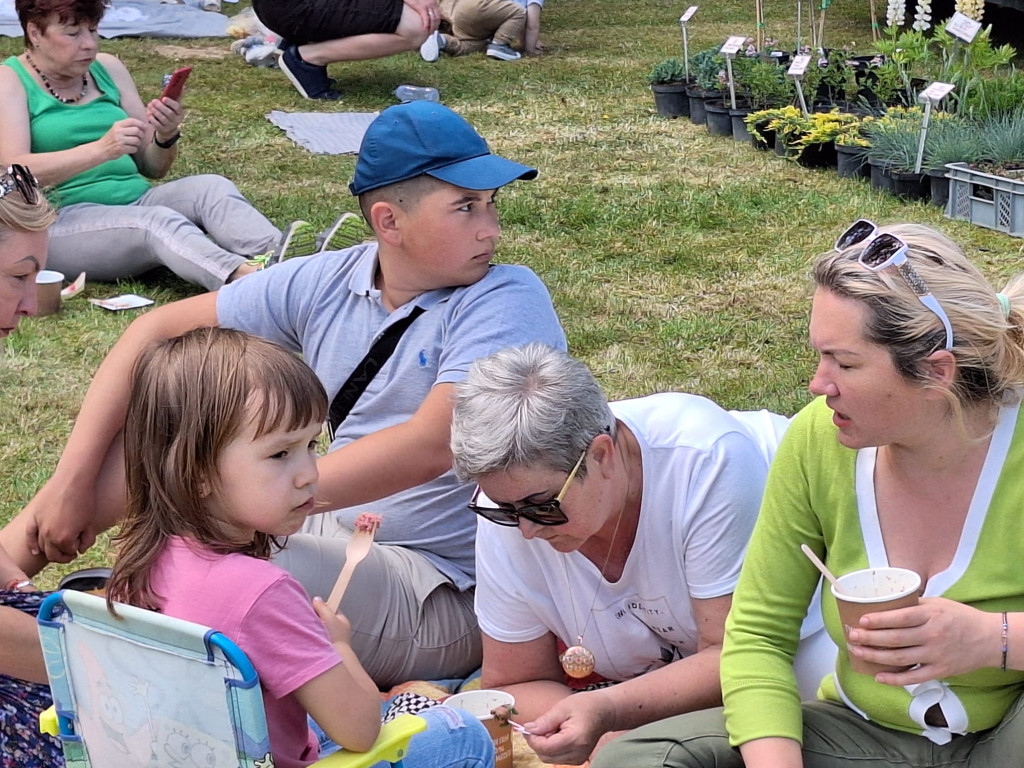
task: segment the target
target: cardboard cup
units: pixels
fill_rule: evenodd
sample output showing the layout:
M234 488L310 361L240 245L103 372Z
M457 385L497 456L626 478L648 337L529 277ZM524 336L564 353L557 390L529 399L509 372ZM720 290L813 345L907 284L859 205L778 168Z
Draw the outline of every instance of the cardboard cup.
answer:
M491 710L503 705L513 709L516 699L510 694L497 690L475 690L452 695L444 700L445 705L462 709L477 717L484 725L491 737L495 747L495 768L512 768L513 763L512 744L512 728L509 724L500 725L491 714Z
M851 628L859 626L860 618L865 614L892 610L917 605L921 584L921 577L915 572L901 568L885 567L881 568L858 570L839 577L836 585L831 586L831 592L836 599L845 637L849 635ZM910 667L877 664L849 655L852 670L862 674L874 675L879 672L902 671Z
M42 270L36 275L37 295L37 316L45 316L52 315L59 311L61 306L61 297L60 293L64 277L63 273L52 270Z

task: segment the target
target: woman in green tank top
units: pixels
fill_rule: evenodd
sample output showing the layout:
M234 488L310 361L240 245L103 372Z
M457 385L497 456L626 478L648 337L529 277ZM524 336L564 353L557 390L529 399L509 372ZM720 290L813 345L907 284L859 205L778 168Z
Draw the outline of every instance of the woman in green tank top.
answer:
M50 236L49 259L53 268L73 277L84 270L92 280L109 281L135 276L161 266L211 290L286 256L305 255L316 251L316 236L309 224L293 225L288 238L247 201L231 180L215 174L194 175L154 186L149 182L167 175L177 157L183 114L182 103L166 96L144 103L130 74L116 57L98 51L97 26L105 9L103 0L63 0L57 5L39 0L17 0L16 6L24 31L25 53L8 58L0 68L0 162L30 165L60 211Z

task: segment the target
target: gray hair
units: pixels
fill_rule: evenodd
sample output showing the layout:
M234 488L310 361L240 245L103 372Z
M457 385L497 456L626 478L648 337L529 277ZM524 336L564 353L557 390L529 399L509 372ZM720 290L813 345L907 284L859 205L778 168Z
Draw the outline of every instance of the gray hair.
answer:
M532 343L524 347L504 349L474 362L465 380L457 385L451 431L451 445L454 469L461 480L471 480L517 466L541 467L569 472L596 435L606 431L614 438L615 420L603 391L586 366L563 352L540 343ZM585 462L578 475L585 476Z

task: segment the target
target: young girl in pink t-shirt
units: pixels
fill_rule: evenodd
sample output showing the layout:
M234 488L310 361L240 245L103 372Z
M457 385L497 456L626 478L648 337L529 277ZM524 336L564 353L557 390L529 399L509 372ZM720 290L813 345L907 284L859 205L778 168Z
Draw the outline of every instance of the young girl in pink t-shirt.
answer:
M261 678L272 754L278 768L302 768L338 745L356 751L368 750L379 734L381 695L351 649L349 622L315 597L311 605L299 582L268 560L277 537L293 534L316 508L317 442L328 405L326 393L311 368L279 346L240 332L215 327L198 329L151 346L139 359L133 371L131 396L124 430L128 511L117 540L121 548L107 589L108 600L140 606L213 627L232 639L247 655ZM483 768L493 763L493 744L476 718L446 707L424 711L429 730L413 738L408 767Z

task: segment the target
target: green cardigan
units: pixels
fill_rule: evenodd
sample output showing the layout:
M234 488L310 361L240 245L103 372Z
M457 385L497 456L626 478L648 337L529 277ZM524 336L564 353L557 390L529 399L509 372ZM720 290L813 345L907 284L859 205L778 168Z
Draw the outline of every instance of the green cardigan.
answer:
M791 665L804 612L818 582L818 572L798 548L805 542L820 555L835 574L888 564L876 514L872 479L876 449L851 450L838 443L831 411L820 397L798 413L781 444L770 470L762 508L734 596L732 610L727 621L721 668L727 726L733 746L763 737L785 737L802 741L802 714ZM1024 611L1024 569L1020 564L1024 527L1024 434L1019 425L1019 405L1002 408L953 563L927 583L924 597L944 597L987 611ZM840 649L835 673L824 680L818 696L843 703L876 723L902 731L923 734L936 743L948 742L951 733L975 732L995 727L1024 689L1024 673L989 668L912 687L918 701L907 688L883 685L850 669L834 597L824 589L822 603L826 627ZM950 729L931 728L924 724L923 711L939 699Z

